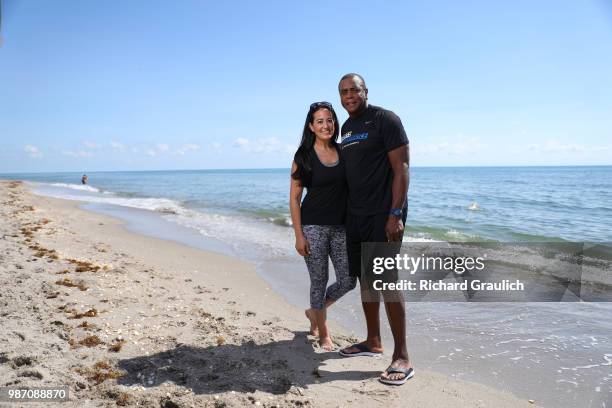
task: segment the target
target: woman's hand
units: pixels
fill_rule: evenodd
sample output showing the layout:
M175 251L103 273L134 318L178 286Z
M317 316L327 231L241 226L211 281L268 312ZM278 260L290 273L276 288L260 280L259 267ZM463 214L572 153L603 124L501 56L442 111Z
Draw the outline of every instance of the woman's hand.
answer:
M296 237L296 242L295 247L297 251L301 256L305 256L310 255L310 249L309 244L306 238L303 234L300 235Z

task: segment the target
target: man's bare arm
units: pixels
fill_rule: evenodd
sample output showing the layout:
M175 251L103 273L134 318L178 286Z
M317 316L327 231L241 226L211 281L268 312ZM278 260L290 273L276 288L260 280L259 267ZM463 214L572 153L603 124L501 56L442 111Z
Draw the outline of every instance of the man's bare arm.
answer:
M409 185L409 145L404 145L388 152L388 159L393 172L392 195L392 204L391 208L402 208L404 207ZM386 230L387 237L389 241L399 241L402 232L404 228L401 218L390 215L387 221Z

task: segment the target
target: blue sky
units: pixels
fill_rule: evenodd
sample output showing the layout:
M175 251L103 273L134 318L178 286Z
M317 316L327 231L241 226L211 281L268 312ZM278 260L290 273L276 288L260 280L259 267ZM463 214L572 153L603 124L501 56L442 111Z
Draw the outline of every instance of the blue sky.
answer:
M309 103L326 99L336 106L341 122L348 117L340 105L336 86L342 74L353 71L364 75L370 92L370 102L391 109L401 117L411 142L412 166L543 165L612 165L612 6L606 0L476 1L295 2L129 1L62 1L44 2L3 0L0 58L0 172L288 167L299 138Z

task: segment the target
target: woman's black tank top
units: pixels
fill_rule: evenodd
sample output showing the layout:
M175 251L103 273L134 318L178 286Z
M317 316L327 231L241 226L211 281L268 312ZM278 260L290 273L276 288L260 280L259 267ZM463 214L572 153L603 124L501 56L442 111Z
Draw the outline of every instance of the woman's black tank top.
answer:
M301 220L303 225L343 225L345 221L347 202L347 189L344 163L339 154L339 161L332 165L327 165L322 163L314 150L311 163L312 169L312 176L310 185L307 189L307 193L302 202L301 209Z

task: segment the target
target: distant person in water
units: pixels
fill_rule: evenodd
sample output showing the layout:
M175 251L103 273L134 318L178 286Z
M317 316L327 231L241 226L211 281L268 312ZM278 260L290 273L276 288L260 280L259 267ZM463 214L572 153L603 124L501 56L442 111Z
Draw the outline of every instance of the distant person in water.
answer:
M81 179L82 184L85 185L88 183L88 176L84 174Z
M317 102L310 105L304 127L300 145L295 155L292 165L290 191L290 209L296 240L295 246L298 253L304 257L310 276L310 308L304 312L310 321L310 334L319 336L319 346L328 351L333 351L333 344L326 322L326 309L341 297L356 286L356 277L349 276L346 243L345 224L347 189L344 164L339 153L339 147L336 141L339 133L339 127L336 114L329 102ZM337 282L327 287L329 272L329 258L333 262ZM302 202L302 196L304 187L308 190Z

